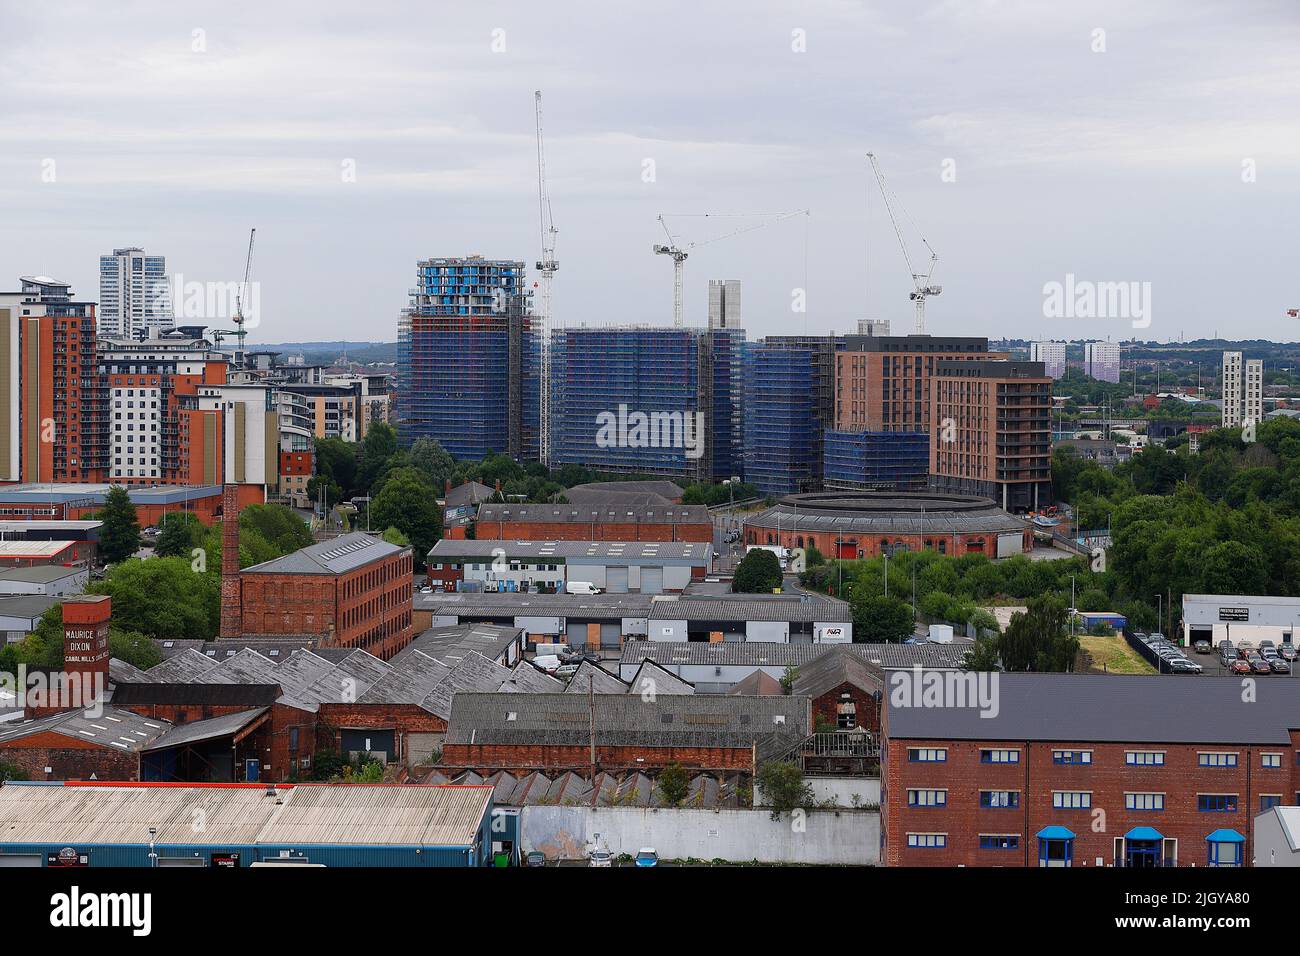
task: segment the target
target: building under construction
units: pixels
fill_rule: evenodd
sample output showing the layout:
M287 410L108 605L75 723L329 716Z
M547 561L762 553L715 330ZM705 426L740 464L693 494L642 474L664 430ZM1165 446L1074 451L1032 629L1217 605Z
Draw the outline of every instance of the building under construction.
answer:
M426 259L417 264L417 285L410 290L410 305L398 321L398 432L406 446L420 438L433 438L457 459L478 459L499 451L519 460L538 458L539 344L531 328L530 293L526 286L524 261L491 260L476 256Z
M608 472L664 475L704 481L736 475L740 456L740 352L744 330L655 327L611 326L591 328L569 328L554 333L552 348L552 465L577 464Z

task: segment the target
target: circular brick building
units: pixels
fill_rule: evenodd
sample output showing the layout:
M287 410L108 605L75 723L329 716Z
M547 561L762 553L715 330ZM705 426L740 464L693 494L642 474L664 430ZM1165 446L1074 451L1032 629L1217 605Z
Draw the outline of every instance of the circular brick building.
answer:
M745 521L743 539L746 545L780 545L789 548L815 548L825 556L851 559L875 557L885 552L932 550L945 554L981 553L991 558L1029 552L1033 546L1033 527L984 497L932 493L828 491L785 496L774 506Z

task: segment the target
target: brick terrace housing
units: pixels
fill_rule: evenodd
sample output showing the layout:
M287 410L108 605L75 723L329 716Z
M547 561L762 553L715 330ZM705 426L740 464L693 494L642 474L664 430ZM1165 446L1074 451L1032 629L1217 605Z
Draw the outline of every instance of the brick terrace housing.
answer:
M1251 819L1264 808L1298 800L1297 762L1300 757L1300 686L1286 679L1259 681L1245 702L1240 679L1043 674L999 674L995 689L996 715L983 718L978 707L902 706L917 681L911 673L892 672L885 703L882 740L882 860L889 866L1205 866L1242 865L1251 859Z
M223 578L237 582L237 588L223 588L223 638L250 635L322 635L327 645L363 649L386 661L412 641L412 560L409 548L395 546L364 533L355 532L303 548L292 554L237 571L223 570Z
M486 503L479 506L475 535L479 539L530 541L568 540L713 542L713 524L707 507L702 505L632 506L620 504L599 505L503 504Z

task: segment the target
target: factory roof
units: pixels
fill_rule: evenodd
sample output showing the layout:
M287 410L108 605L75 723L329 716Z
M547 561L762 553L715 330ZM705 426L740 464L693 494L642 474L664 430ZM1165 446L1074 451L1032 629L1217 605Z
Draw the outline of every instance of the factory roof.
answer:
M387 542L378 537L361 532L353 532L305 547L290 554L243 569L240 574L305 574L334 575L343 574L376 561L382 560L408 549Z
M1023 532L1027 523L1002 509L993 500L982 497L926 493L828 491L819 493L788 495L771 508L745 520L746 527L831 534L926 534Z
M85 501L92 503L102 503L112 485L104 483L27 483L6 486L0 489L0 499L8 503L25 503L29 504L54 503L62 504ZM137 505L179 504L201 498L220 496L221 485L192 486L178 485L161 485L153 487L139 487L126 489L130 500Z
M32 620L38 619L48 610L56 604L61 603L61 599L53 596L39 595L15 595L11 596L0 596L0 617L5 617Z
M11 783L0 787L0 838L4 843L94 846L146 843L149 827L157 827L156 843L161 846L381 846L472 847L491 804L492 791L490 787L377 785L373 786L282 785L269 792L263 785L153 786L146 784L49 786ZM205 827L196 831L192 822L201 811Z
M819 656L799 666L792 687L792 693L815 698L845 683L875 692L881 685L880 672L871 666L862 654L854 653L851 645L835 645Z
M571 694L624 694L628 692L629 685L602 667L588 660L583 660L562 691Z
M471 652L456 665L426 696L420 703L423 708L444 719L449 719L455 700L468 691L484 691L497 688L511 676L511 670L475 652ZM530 697L535 695L509 694L514 697Z
M471 561L490 561L498 556L507 559L537 559L547 563L562 563L585 559L615 563L638 562L652 563L656 560L707 563L712 551L712 544L699 542L622 542L600 541L520 541L485 539L444 539L437 542L427 555L428 561L432 563Z
M143 751L155 751L233 736L237 739L245 735L269 717L269 707L260 707L181 724L172 728L143 747Z
M0 540L0 560L45 560L55 558L76 545L75 541L28 540ZM63 568L66 573L71 570Z
M50 732L79 741L129 752L137 752L171 728L169 722L141 717L127 710L104 706L98 716L91 716L91 708L54 714L32 720L0 724L0 743L9 743L41 732Z
M557 693L564 691L564 683L544 673L529 662L521 660L514 667L498 689L501 692L530 693Z
M593 722L590 708L595 707L594 723L597 746L657 746L747 748L757 743L769 743L773 737L803 739L809 733L810 707L808 697L768 697L663 695L647 701L637 694L602 694L589 698L579 694L515 694L461 693L454 699L446 737L446 744L571 746L587 744Z
M0 581L15 581L27 583L44 584L56 582L75 575L88 573L84 567L71 567L60 565L39 565L30 567L17 567L0 569ZM60 544L71 544L71 542L54 542Z
M431 628L422 632L402 651L389 662L396 665L408 654L420 652L452 668L470 653L478 653L491 660L496 660L504 655L510 646L518 642L522 633L521 628L513 625L499 625L479 623L468 623L450 626Z
M849 622L852 618L848 603L836 599L810 595L805 601L796 595L763 597L755 595L668 598L654 602L649 614L649 620L665 620L774 621L808 623L815 622Z
M631 506L618 503L603 505L572 504L507 504L485 503L479 507L478 518L479 523L495 521L538 523L632 523L655 524L712 524L708 507L701 505Z
M803 666L837 647L845 647L879 669L909 668L916 665L929 669L952 669L960 666L969 644L927 644L857 643L842 645L731 641L714 643L634 640L625 642L619 666L639 663L649 658L667 666L684 665L702 665Z
M436 615L519 617L562 617L603 619L646 618L652 604L652 596L647 594L613 594L585 595L518 593L478 593L463 592L448 594L415 594L413 603L416 610L430 612Z

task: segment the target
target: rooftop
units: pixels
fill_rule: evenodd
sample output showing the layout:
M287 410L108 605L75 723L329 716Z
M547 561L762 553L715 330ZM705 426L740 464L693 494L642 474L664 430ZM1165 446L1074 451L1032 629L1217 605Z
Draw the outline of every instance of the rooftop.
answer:
M112 485L104 483L27 483L11 485L0 488L0 499L7 503L32 505L79 502L101 503ZM145 505L177 504L197 499L221 495L221 485L199 486L171 485L161 485L153 487L127 488L128 496L133 503Z
M909 668L918 664L927 669L953 669L959 666L969 645L935 644L855 643L846 645L794 644L779 642L663 642L638 640L625 642L619 665L638 664L648 658L665 665L707 665L802 666L842 646L879 669Z
M852 617L848 603L831 597L809 596L806 600L798 595L735 595L670 598L654 602L649 614L649 620L781 621L796 623L827 622L848 622Z
M16 595L14 596L0 596L0 617L5 617L34 620L41 617L45 612L55 605L61 602L60 598L42 595Z
M407 549L362 532L352 532L332 539L308 546L290 554L243 569L241 575L264 573L271 574L306 574L335 575L342 574L402 552Z
M711 524L712 519L707 507L702 505L637 506L633 507L617 504L600 505L570 504L563 505L543 504L497 504L490 503L479 506L478 522L503 521L526 522L603 523L685 524Z
M68 567L60 565L38 565L40 566L6 568L0 569L0 581L11 581L40 584L56 582L68 577L86 573L86 569L81 567ZM60 542L66 545L70 542Z
M845 491L789 495L781 499L776 505L745 521L746 526L815 532L929 534L980 532L1023 532L1027 524L1001 508L991 499L974 496L892 492L855 492Z
M396 666L407 654L419 652L449 667L453 667L471 653L479 653L491 660L495 660L504 654L508 647L519 640L522 628L511 625L473 624L461 624L448 627L431 628L421 633L401 652L392 659L391 663Z
M1260 681L1252 701L1242 701L1242 680L1232 677L1173 678L1166 676L1005 673L997 675L996 714L983 718L980 707L895 707L886 693L886 734L893 738L1103 742L1178 744L1270 745L1290 747L1290 730L1300 728L1300 683L1288 680Z
M643 561L666 560L708 562L712 549L711 544L694 542L621 542L599 541L520 541L481 539L442 539L428 553L428 560L435 563L463 560L475 561L489 560L503 553L506 559L548 559L554 563L564 563L568 560L586 558L609 560L617 559Z

